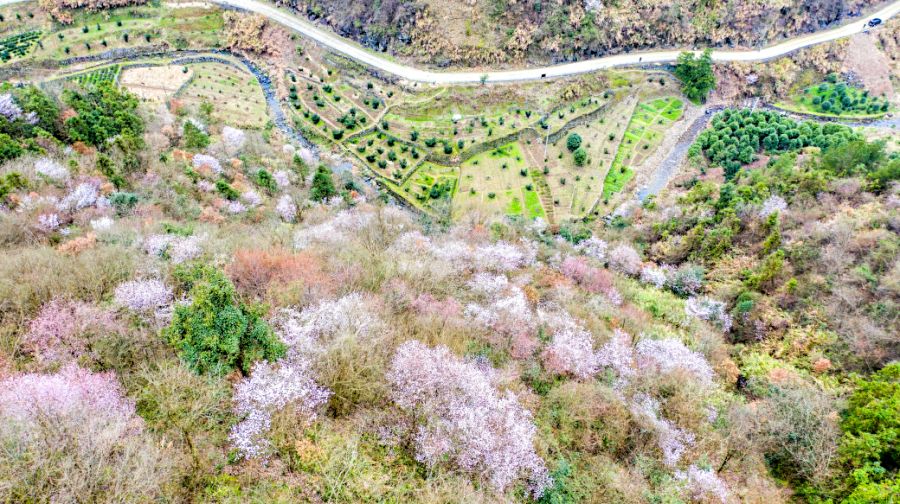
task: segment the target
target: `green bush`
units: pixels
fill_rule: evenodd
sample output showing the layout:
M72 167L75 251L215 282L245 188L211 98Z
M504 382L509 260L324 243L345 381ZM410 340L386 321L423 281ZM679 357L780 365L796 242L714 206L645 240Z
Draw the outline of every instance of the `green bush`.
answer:
M137 194L129 192L115 192L109 196L109 201L116 210L117 214L121 216L130 213L137 203L138 202L138 198Z
M587 159L587 153L584 149L579 147L574 151L573 156L574 161L577 166L583 166Z
M14 159L22 155L24 151L18 142L10 136L4 133L0 133L0 162Z
M229 200L235 200L238 198L239 194L233 187L224 180L221 179L216 182L216 190L224 197Z
M201 149L206 148L210 143L210 137L205 133L191 121L184 122L183 143L184 147L190 149Z
M695 54L688 52L684 52L679 55L674 72L675 76L681 81L683 93L692 101L696 103L704 101L709 92L714 89L716 84L712 66L711 52L707 49L699 58L695 58Z
M121 91L111 83L103 83L82 93L67 89L63 94L63 101L78 113L65 121L65 127L70 138L103 149L108 145L107 140L118 135L126 134L141 139L144 129L143 121L136 113L138 102L136 97L126 91Z
M310 194L310 198L315 201L322 201L326 199L337 195L337 194L330 169L323 165L319 165L313 179Z
M571 133L567 138L566 144L567 148L570 152L573 152L580 148L582 142L582 138L576 133Z
M164 331L167 341L175 347L180 357L197 373L225 374L236 368L247 374L255 361L263 359L273 361L284 354L285 346L279 341L263 318L265 311L264 307L247 305L240 302L233 284L224 273L208 265L180 266L176 271L176 276L186 288L191 301L190 305L180 305L176 307L171 325Z
M277 191L277 184L274 178L266 169L260 168L256 173L254 178L257 184L262 188L266 190L270 193L273 193Z
M900 495L900 479L897 474L900 469L900 361L888 365L867 379L861 379L849 399L841 421L842 436L838 454L842 478L836 483L835 498L847 503L892 503L891 496Z

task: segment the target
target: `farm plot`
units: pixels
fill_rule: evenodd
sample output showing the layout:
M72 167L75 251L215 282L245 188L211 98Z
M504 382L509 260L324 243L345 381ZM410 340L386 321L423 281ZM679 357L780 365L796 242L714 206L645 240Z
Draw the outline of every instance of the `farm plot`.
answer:
M36 58L62 59L75 56L82 56L119 48L136 47L147 43L146 36L153 40L158 34L156 27L157 20L151 18L109 20L101 20L90 23L86 21L80 24L74 23L67 28L59 30L43 39L42 46L33 52Z
M573 120L583 115L594 111L603 106L613 94L606 93L600 97L587 97L576 102L556 108L549 113L542 123L541 130L547 132L552 132L556 131Z
M445 198L453 198L459 176L459 167L445 166L425 162L406 181L401 188L404 195L413 200L426 209L434 209L434 205Z
M6 62L14 58L25 56L35 43L39 40L41 32L34 30L9 36L0 40L0 60Z
M406 115L399 111L386 114L384 118L397 135L412 138L417 138L421 141L433 141L437 144L449 144L458 147L462 141L463 148L479 142L486 141L507 135L537 121L536 115L526 119L523 111L515 112L474 115L465 115L458 113L435 116Z
M374 123L380 112L384 107L381 99L361 93L356 89L348 85L339 85L328 83L316 83L310 80L305 82L291 83L289 87L289 101L309 122L318 127L324 126L340 131L338 137L351 134ZM319 125L320 119L325 125Z
M220 63L200 63L189 65L194 73L193 78L176 96L187 104L198 107L204 102L214 103L213 117L224 122L245 127L258 128L264 126L268 119L266 101L258 82L254 76L244 70Z
M538 161L534 164L541 168L550 191L555 216L562 219L583 216L592 209L602 193L603 181L612 162L636 102L635 98L616 101L598 118L571 130L556 142L545 146L543 142L538 141L526 146L530 158ZM567 139L572 134L581 139L580 147L587 153L586 161L580 166L575 162L575 157L567 146Z
M379 176L391 179L400 184L421 160L423 154L419 148L413 144L399 140L381 131L370 133L354 139L347 145L366 165L370 169Z
M461 165L460 170L459 189L454 200L454 214L473 213L519 215L529 218L544 217L544 211L521 146L517 143L511 143L472 157Z
M680 99L669 97L640 103L635 110L629 123L611 166L605 177L602 196L603 202L607 204L611 197L622 190L635 174L633 167L640 165L659 145L667 128L675 121L679 119L683 111L683 103Z
M212 9L192 8L169 9L149 6L109 10L102 13L78 12L73 23L46 36L41 41L43 45L34 51L35 58L62 59L99 53L113 49L140 47L146 45L164 44L179 49L214 47L218 45L223 23L220 11Z
M448 143L456 145L461 141L466 146L504 136L536 123L540 115L518 95L511 94L510 90L493 90L478 88L464 87L460 88L443 88L437 93L417 99L413 96L403 103L393 107L384 117L398 136L417 136L420 140L433 139L441 144Z
M82 87L97 86L101 84L114 82L119 73L120 69L120 65L112 65L72 75L65 77L67 81L76 83Z
M164 102L173 97L180 87L193 76L193 72L189 66L173 65L126 68L122 71L119 82L142 100L156 102Z
M855 87L844 82L835 81L831 82L826 82L806 88L790 97L788 102L778 104L780 107L805 113L833 117L860 118L873 118L882 116L889 111L890 107L889 99L870 96L868 91Z
M42 29L47 25L48 19L48 15L45 10L40 9L37 3L25 2L0 6L0 39L23 32Z

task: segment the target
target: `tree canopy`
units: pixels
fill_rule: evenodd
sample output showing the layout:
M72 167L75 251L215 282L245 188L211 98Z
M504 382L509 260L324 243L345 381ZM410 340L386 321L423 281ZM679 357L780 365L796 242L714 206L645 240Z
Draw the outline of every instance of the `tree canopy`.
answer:
M143 122L136 112L138 99L126 91L121 91L111 83L104 83L83 92L68 90L63 94L63 101L77 113L65 121L66 130L71 139L101 148L105 147L108 139L121 135L125 135L140 138L143 132Z
M681 81L683 93L692 101L696 103L704 101L709 92L715 88L716 83L712 68L712 64L711 51L708 49L697 59L694 54L690 52L684 52L679 55L674 72L675 76Z

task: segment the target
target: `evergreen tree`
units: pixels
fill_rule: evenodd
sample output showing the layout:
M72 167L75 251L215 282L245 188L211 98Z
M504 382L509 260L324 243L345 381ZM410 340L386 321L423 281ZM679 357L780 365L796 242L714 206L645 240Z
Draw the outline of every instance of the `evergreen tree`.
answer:
M691 101L698 102L704 101L709 92L715 88L715 77L713 73L712 66L711 52L708 48L699 58L695 58L695 54L688 52L684 52L679 55L674 73L677 78L682 82L682 91Z
M337 195L332 176L332 173L330 169L324 165L319 165L319 166L313 178L310 194L310 198L315 201L322 201L326 199Z

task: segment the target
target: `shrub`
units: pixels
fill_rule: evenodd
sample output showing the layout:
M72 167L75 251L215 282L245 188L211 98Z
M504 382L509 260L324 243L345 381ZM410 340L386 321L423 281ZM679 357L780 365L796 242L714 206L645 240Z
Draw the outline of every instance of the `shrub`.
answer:
M129 214L136 205L138 201L138 197L137 194L129 192L115 192L110 195L108 199L116 210L117 214L121 216Z
M895 362L888 365L868 378L859 380L856 388L850 396L840 424L843 432L838 453L842 477L838 480L835 498L848 499L844 502L882 502L890 502L880 497L890 495L891 487L898 486L898 471L900 467L900 373L900 363Z
M573 158L574 161L577 166L583 166L587 159L587 152L583 148L579 148L573 152Z
M310 198L315 201L322 201L337 195L332 176L331 170L324 165L319 165L313 179L310 194Z
M271 194L277 192L278 185L276 181L272 175L266 169L260 168L255 174L255 181L259 186L267 191Z
M215 471L216 466L227 462L221 446L225 444L227 437L227 426L232 419L230 408L231 392L227 380L206 376L199 376L193 373L177 360L167 359L139 369L130 388L136 391L136 411L146 423L148 428L157 433L165 435L166 440L190 456L191 466L186 487L190 489L202 483L203 479Z
M769 385L769 396L760 404L758 412L761 423L761 439L767 459L776 474L795 481L812 481L825 479L828 474L827 470L833 459L839 430L833 419L834 405L829 397L823 392L810 386L800 385Z
M571 133L567 138L566 144L567 148L570 152L574 152L581 147L582 143L582 139L579 134L575 133Z
M115 376L110 373L95 374L71 365L54 374L23 374L0 381L0 443L4 448L0 460L0 477L4 483L0 488L0 499L10 502L108 502L112 501L131 502L164 500L163 491L173 475L170 458L163 447L143 433L143 421L135 413L134 404L124 396Z
M210 143L210 137L204 132L193 122L189 120L184 122L183 129L183 136L182 141L185 148L190 149L202 149L207 147Z
M222 196L231 201L237 200L240 195L234 188L223 179L218 179L215 184L216 189Z
M483 478L496 490L501 492L517 479L527 477L533 496L539 497L551 482L543 462L534 451L533 443L536 432L529 412L521 406L512 392L500 393L493 386L493 371L472 362L465 362L451 354L448 348L441 346L430 348L418 341L408 341L397 349L388 375L394 403L417 424L413 442L417 461L432 467L448 462L457 469Z
M284 354L284 346L273 333L262 317L264 312L262 307L245 305L237 300L233 284L222 272L210 266L179 267L176 271L180 281L188 287L191 304L176 306L171 324L165 331L165 337L176 349L179 355L191 368L200 373L225 374L236 367L247 373L254 362L262 359L273 360Z
M48 248L9 250L0 255L0 308L0 319L4 324L11 323L24 327L28 324L26 319L37 313L42 305L57 297L94 303L99 303L112 292L115 286L132 275L133 261L133 251L122 248L103 246L92 249L91 254L64 255Z
M334 287L323 267L322 261L315 256L306 252L293 253L278 248L270 250L248 249L236 251L231 262L226 268L227 273L241 293L256 297L263 297L272 286L292 284L296 283L300 288L317 296L331 292Z

